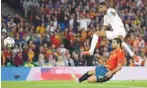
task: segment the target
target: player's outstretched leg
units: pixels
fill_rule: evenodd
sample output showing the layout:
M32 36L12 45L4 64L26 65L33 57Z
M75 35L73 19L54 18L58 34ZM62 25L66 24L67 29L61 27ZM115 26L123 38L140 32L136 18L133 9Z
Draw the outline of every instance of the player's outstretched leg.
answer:
M128 45L124 42L122 42L122 45L129 54L132 58L133 56L133 58L137 63L139 60L139 59L131 50Z
M93 55L93 53L99 38L99 36L104 37L106 37L106 32L104 31L98 31L94 33L93 36L91 43L90 50L88 51L82 52L83 55Z
M105 82L112 78L112 76L109 78L105 76L108 71L106 67L102 65L99 66L98 66L93 70L91 71L93 75L89 77L88 77L87 81L89 82L87 83L92 83L101 82Z
M79 81L79 80L75 74L73 73L71 73L72 78L74 79L77 84Z
M82 82L88 79L92 74L91 75L89 71L87 72L79 78L79 82Z
M90 76L95 75L95 69L93 69L87 72L78 79L79 82L82 82L88 79Z
M94 75L91 76L87 79L88 83L96 83L97 81L97 77Z

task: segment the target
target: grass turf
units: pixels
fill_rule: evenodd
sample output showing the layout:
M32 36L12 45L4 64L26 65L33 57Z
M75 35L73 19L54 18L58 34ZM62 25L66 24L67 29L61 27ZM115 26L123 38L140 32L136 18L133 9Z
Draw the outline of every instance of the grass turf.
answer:
M131 81L110 81L103 83L89 83L85 82L81 83L76 83L73 81L58 81L54 80L56 81L2 81L1 84L2 88L147 88L147 80L145 81L133 81L135 82Z

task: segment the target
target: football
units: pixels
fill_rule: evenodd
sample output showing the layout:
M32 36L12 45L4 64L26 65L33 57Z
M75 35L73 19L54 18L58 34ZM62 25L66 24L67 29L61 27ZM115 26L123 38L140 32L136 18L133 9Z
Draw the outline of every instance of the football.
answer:
M11 37L8 37L4 39L4 46L6 46L8 48L13 48L15 44L15 40Z

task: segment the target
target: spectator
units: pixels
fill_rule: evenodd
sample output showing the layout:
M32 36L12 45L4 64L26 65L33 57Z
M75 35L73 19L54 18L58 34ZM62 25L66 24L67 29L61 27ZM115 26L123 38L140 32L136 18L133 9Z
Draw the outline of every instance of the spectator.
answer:
M65 16L64 19L64 25L63 23L64 26L61 31L65 30L64 29L69 27L69 21L67 16Z
M73 46L74 48L75 53L76 52L80 52L81 43L80 42L80 38L76 38L76 40L73 45L75 46Z
M34 57L34 52L30 47L28 51L28 56L29 62L32 62Z
M81 39L80 37L81 42L84 42L87 38L87 31L84 30L84 27L81 32Z
M143 38L142 33L140 36L140 41L139 46L140 48L144 48L145 46L145 40Z
M14 23L18 24L20 21L19 15L17 13L14 19Z
M3 51L4 59L6 60L5 64L7 65L9 65L7 64L12 65L12 57L11 59L12 53L4 47Z
M45 63L45 58L43 54L39 54L38 65L39 67L43 67Z
M28 61L23 65L26 67L34 67L34 64L32 64L29 58Z
M8 23L7 21L8 28L10 28L10 29L14 27L15 26L17 25L14 23L14 19L12 17ZM14 30L13 29L13 31L14 31Z
M54 17L54 18L53 24L54 28L56 29L51 29L54 33L54 30L57 29L58 24L57 17Z
M47 61L49 60L45 60L45 62L43 66L44 67L52 67L52 65Z
M52 0L49 0L48 5L49 10L50 9L53 8Z
M40 17L37 15L36 15L33 21L33 23L35 27L35 28L39 26L39 24L40 26L42 22Z
M31 4L31 0L24 0L23 3L24 14L26 14L23 16L27 17L28 15L28 11L30 10Z
M74 62L74 66L80 66L78 56L79 55L74 52L72 52L72 58Z
M134 36L133 48L137 54L137 51L139 51L139 42L140 42L137 36Z
M18 14L14 15L6 15L2 13L2 26L1 30L2 38L2 64L6 66L10 65L11 66L16 53L18 52L22 52L22 57L24 62L29 61L28 64L34 63L33 62L38 60L40 53L46 58L44 62L46 67L51 65L54 66L61 66L66 66L62 63L65 58L66 54L72 53L71 57L74 62L74 66L85 65L91 66L99 63L92 63L98 58L90 56L78 56L80 51L81 50L86 50L89 48L92 35L95 31L100 30L102 25L102 18L103 14L99 14L97 11L97 5L99 2L87 0L82 1L78 1L74 0L70 1L66 0L58 1L48 0L50 1L42 0L44 1L29 0L22 1L22 5L24 12L25 19ZM115 1L111 0L111 2L106 0L106 3L110 3L109 7L114 7L117 11L121 17L124 24L127 32L127 36L124 40L129 44L130 48L134 49L135 53L139 55L139 57L143 60L142 63L146 64L143 57L147 56L147 17L147 9L146 4L144 0L129 0ZM111 46L107 44L110 42L103 38L99 38L99 41L97 45L97 49L94 55L98 54L103 55L105 59L109 54L109 50L111 50ZM10 51L6 49L3 45L3 40L8 36L14 37L16 44L14 50ZM127 64L129 61L131 66L135 66L134 61L126 54L128 59ZM142 52L142 48L146 49L144 55L140 54ZM142 9L146 9L143 12ZM100 47L104 46L107 48ZM139 67L141 62L139 62Z
M50 31L51 33L55 32L56 27L55 26L56 25L56 20L54 21L54 23L51 21L50 24L47 25L46 30L49 33ZM56 19L56 18L55 18Z
M146 53L145 48L141 48L140 58L142 62L141 61L141 66L145 66L146 68L147 64L147 57L145 53Z
M16 46L15 44L15 47L12 52L12 57L15 57L18 52L20 51L17 44Z
M36 29L36 31L40 33L40 35L43 35L45 32L45 26L43 22L40 27L39 25Z
M55 47L59 47L61 44L61 37L57 35L57 31L56 33L55 31L53 35L51 35L50 39L53 45L55 45Z
M18 67L21 66L23 66L23 60L21 52L17 52L16 57L15 55L13 64Z
M73 13L70 17L69 24L72 28L74 25L74 16Z
M61 44L61 48L60 46L61 52L64 56L66 52L66 47L65 49L64 44Z
M6 58L3 53L3 50L1 53L1 62L2 64L0 65L5 66L6 64Z
M7 33L6 25L4 24L2 24L2 28L1 32L3 33Z
M129 66L135 66L135 64L133 60L134 59L129 59Z
M81 29L85 28L83 29L87 31L87 28L91 21L89 18L85 18L85 16L81 16L77 21L78 21L80 25L80 29Z
M99 49L96 49L96 53L94 55L93 65L97 65L102 63L99 63L102 61L100 60L104 58L97 58L99 57ZM97 60L99 59L100 61Z
M54 6L55 9L60 8L60 4L58 0Z
M48 62L49 60L50 65L54 67L55 65L56 67L56 62L55 55L54 57L51 53L49 56Z
M83 59L85 58L83 58L81 53L79 53L79 66L86 66L87 64L86 60Z
M73 66L74 66L74 62L70 55L71 54L67 54L66 58L65 56L65 62L64 60L65 66L70 66L68 67Z
M65 67L65 66L62 56L58 56L58 58L56 59L58 59L56 63L56 66L59 67Z

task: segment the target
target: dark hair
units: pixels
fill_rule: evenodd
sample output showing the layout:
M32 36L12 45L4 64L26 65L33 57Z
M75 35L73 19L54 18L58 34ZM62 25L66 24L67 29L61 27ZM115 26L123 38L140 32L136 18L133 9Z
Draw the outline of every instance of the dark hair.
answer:
M107 6L105 2L100 2L99 5L102 5Z
M120 44L120 48L122 44L122 40L119 38L115 38L112 40L116 40L117 43Z

